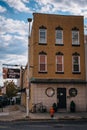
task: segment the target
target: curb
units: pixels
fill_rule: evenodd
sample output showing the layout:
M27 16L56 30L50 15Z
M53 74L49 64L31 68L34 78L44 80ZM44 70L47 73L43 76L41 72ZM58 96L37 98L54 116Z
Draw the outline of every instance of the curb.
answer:
M25 121L38 122L53 122L56 121L54 122L61 121L68 120L66 121L70 120L68 121L72 120L70 121L75 120L73 121L78 120L87 120L87 118L83 118L79 117L81 118L66 118L52 119L33 119L29 118L15 119L9 119L5 120L4 118L4 120L0 120L0 122L8 122L21 121Z

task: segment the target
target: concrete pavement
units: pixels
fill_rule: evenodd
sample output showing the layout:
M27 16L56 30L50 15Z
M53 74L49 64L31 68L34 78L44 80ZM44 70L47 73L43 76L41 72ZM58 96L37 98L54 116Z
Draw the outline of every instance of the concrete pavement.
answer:
M15 105L10 105L12 106L8 106L4 108L3 107L3 111L4 112L0 111L0 121L7 121L22 120L50 120L51 118L49 113L29 113L29 118L26 118L26 113L25 108L21 107L23 106ZM68 120L73 119L71 120L78 119L87 119L87 112L77 112L73 113L67 112L59 112L54 114L54 118L52 119L61 120Z

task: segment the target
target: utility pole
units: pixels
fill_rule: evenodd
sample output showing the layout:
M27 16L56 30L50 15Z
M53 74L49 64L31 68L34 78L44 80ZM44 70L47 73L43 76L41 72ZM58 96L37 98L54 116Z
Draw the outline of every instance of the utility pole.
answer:
M28 85L26 89L26 117L29 117L29 83L30 85L29 76L30 72L29 69L30 69L29 65L30 67L29 62L29 52L30 38L30 24L32 21L32 19L30 18L28 18L29 28L28 41L28 60L27 71L28 75L27 73L27 79Z

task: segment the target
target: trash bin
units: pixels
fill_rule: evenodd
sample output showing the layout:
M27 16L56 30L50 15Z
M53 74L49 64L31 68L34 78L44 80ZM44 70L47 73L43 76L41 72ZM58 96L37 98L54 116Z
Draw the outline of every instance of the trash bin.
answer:
M0 100L0 111L4 112L3 111L3 104Z
M71 101L70 106L70 112L75 112L76 110L76 106L74 102L75 101Z

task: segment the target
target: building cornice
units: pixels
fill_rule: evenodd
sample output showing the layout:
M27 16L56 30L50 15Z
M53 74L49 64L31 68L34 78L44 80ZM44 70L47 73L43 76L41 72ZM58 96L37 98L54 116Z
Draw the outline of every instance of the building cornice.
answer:
M35 78L31 78L30 82L31 80L31 83L36 83L40 84L38 83L47 84L45 83L52 84L50 83L59 84L87 84L87 81L79 79L41 79Z

